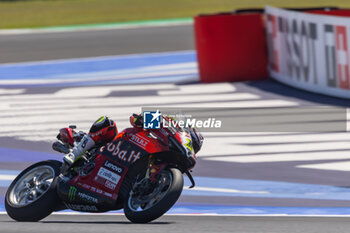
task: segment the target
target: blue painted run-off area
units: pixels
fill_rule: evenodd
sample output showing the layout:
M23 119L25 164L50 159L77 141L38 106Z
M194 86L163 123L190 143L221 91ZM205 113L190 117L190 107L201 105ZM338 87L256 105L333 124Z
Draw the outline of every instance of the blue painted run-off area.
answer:
M174 52L147 54L127 55L86 58L37 62L32 62L5 64L0 65L0 85L4 86L13 85L86 85L111 84L123 84L139 82L147 83L162 82L174 82L189 78L198 77L198 73L196 59L196 53L193 51L181 51L179 52Z

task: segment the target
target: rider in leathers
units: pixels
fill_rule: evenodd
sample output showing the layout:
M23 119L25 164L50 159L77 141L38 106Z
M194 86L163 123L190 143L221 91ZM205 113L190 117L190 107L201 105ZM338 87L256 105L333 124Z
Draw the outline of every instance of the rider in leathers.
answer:
M101 116L97 121L96 120L90 129L88 134L85 135L79 143L72 149L70 153L66 154L63 159L68 166L69 167L77 161L84 153L92 148L96 145L103 145L108 143L112 141L117 136L118 132L116 124L114 121L105 116ZM193 128L190 132L192 139L193 143L193 147L196 153L199 151L202 145L203 139L202 135L194 130ZM130 117L130 122L133 127L142 127L143 123L142 115L134 114Z
M88 134L85 135L79 143L72 149L70 153L66 154L63 159L68 166L70 166L75 162L87 151L96 145L102 145L112 141L116 137L118 133L117 127L115 122L107 117L103 116L96 120L90 129ZM135 127L142 127L142 119L141 115L133 114L130 118L130 123Z

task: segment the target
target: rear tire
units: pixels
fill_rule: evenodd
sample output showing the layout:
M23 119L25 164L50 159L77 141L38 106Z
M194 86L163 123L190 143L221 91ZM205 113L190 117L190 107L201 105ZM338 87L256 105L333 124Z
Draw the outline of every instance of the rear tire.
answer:
M141 207L136 208L138 199L132 195L134 191L133 188L130 191L130 195L124 203L124 211L125 215L131 222L138 223L147 223L154 220L158 218L168 211L176 202L180 196L183 188L183 182L184 184L182 172L176 168L164 169L163 172L167 172L166 176L171 177L168 184L163 188L164 192L160 198L160 200L155 201L152 205L148 207L146 203L143 210Z
M11 184L7 191L5 198L5 207L8 214L11 218L17 221L23 221L36 222L46 217L52 213L60 202L56 191L57 177L60 173L62 163L54 160L49 160L47 161L43 161L35 164L22 171Z

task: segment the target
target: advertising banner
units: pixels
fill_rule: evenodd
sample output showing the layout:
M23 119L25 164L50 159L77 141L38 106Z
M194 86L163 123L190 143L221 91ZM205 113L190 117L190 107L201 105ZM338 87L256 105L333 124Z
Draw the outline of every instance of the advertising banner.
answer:
M271 76L276 80L295 87L313 92L344 98L350 98L350 62L349 57L350 33L350 18L344 17L321 15L291 11L270 7L266 7L267 39L268 43L269 65L269 71Z

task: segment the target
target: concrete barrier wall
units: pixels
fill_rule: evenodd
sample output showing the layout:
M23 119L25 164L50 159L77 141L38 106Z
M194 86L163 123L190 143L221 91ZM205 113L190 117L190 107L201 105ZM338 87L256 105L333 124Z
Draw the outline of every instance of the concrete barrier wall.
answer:
M236 81L259 80L264 79L268 77L267 64L267 57L266 42L263 13L254 13L240 14L230 13L228 14L204 15L195 17L195 36L197 53L197 57L201 82L229 82Z

